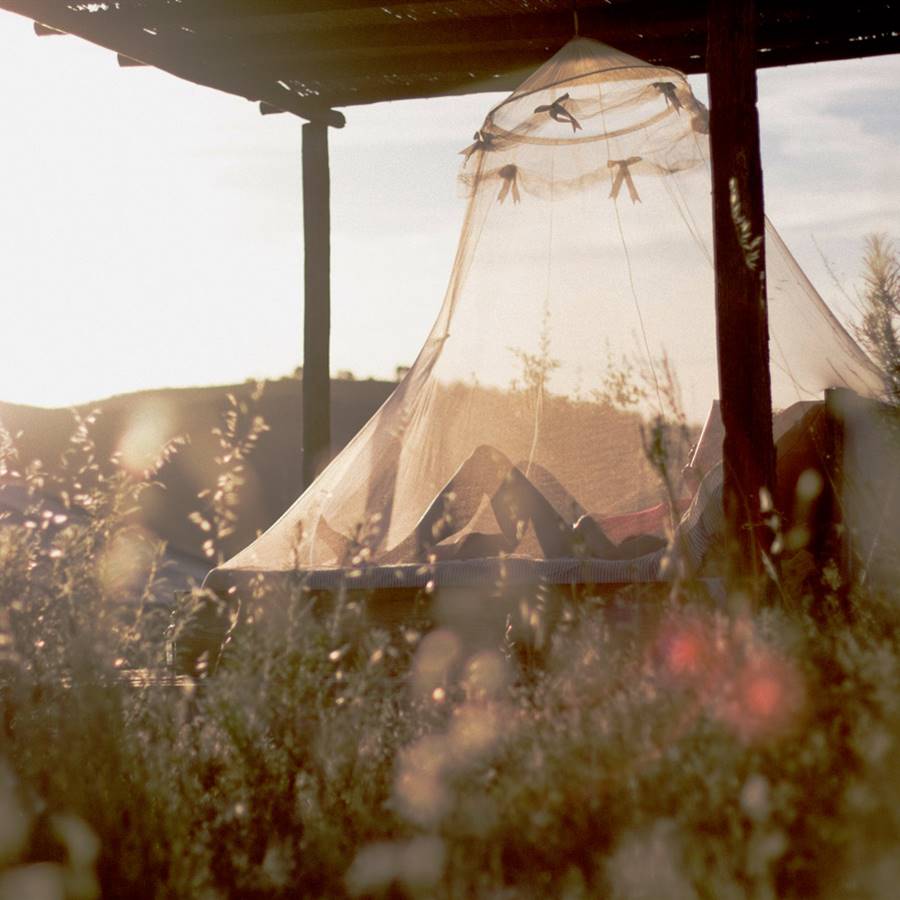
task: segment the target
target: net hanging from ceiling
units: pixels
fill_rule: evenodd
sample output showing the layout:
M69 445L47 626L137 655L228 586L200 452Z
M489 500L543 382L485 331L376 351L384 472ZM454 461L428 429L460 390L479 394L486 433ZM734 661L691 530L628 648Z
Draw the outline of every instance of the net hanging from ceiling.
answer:
M678 71L653 66L594 41L576 37L490 112L462 154L460 181L469 201L449 286L434 326L410 372L379 411L281 518L252 544L213 573L209 583L224 587L252 573L336 570L362 564L384 567L495 557L541 561L584 555L630 565L663 545L671 524L691 505L695 488L678 475L718 395L707 112ZM869 396L881 388L878 374L807 280L770 223L766 223L766 254L773 402L776 412L821 397L824 388L842 385ZM701 446L704 469L715 463L722 449L714 413ZM660 476L660 463L672 474L668 488Z

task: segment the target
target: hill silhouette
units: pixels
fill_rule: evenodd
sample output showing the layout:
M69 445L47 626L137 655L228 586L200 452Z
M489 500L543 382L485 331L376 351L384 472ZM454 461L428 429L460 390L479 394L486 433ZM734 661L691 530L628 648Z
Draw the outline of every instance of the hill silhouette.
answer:
M137 515L140 525L165 541L176 557L203 563L202 543L208 537L188 518L193 511L204 509L198 493L215 487L220 468L214 460L222 451L212 430L223 425L223 418L234 406L247 405L248 416L261 415L269 429L260 435L256 448L246 463L245 482L237 494L236 529L220 549L228 556L236 552L279 517L301 491L302 382L297 377L265 382L261 396L254 402L255 384L151 390L116 396L72 408L46 409L0 402L0 425L14 436L21 468L39 459L52 474L62 471L61 460L76 427L76 416L97 415L89 430L101 469L113 471L113 454L119 454L123 464L139 470L147 467L173 438L185 441L163 465L155 479L158 483L144 493ZM346 444L395 388L394 382L339 379L332 381L332 430L334 452Z

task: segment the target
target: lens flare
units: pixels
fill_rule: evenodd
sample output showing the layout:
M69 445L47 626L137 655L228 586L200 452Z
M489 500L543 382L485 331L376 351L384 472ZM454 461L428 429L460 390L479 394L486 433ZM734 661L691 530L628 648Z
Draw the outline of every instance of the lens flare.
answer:
M154 540L151 535L138 528L130 528L115 535L111 540L97 560L97 573L99 581L107 593L113 595L126 595L131 592L142 588L150 574L155 555L154 548Z
M796 667L788 660L769 650L764 650L745 661L736 672L728 698L720 705L720 717L742 739L752 741L779 736L794 727L800 719L805 705L806 693L802 677Z
M132 473L140 474L153 469L163 453L167 442L173 437L173 417L168 405L158 400L151 400L139 405L131 415L123 432L117 448L123 466Z
M412 681L413 689L421 695L430 697L436 689L444 686L460 656L462 648L460 638L450 629L442 628L431 632L423 638L416 652L413 664Z
M674 684L694 684L703 680L717 677L723 665L722 651L717 644L712 623L695 616L686 616L671 619L662 628L656 642L655 652L664 678Z

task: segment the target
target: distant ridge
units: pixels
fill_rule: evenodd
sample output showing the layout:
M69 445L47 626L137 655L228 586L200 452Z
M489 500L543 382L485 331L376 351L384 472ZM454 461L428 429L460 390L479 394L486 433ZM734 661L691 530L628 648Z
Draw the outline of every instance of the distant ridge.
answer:
M54 472L75 428L74 410L84 417L94 410L100 411L91 431L100 463L111 469L108 460L117 450L132 459L151 460L171 438L182 436L188 441L159 472L158 485L145 493L139 515L142 526L165 540L173 551L190 558L203 559L202 545L207 536L188 520L191 512L202 508L197 493L215 485L218 472L213 461L220 449L211 429L221 425L231 395L239 402L249 402L256 387L254 382L233 385L149 390L115 396L70 408L48 409L0 402L0 423L10 434L23 433L16 441L22 466L37 458ZM222 548L226 556L237 551L273 522L298 495L301 478L301 381L293 377L264 383L263 393L253 411L264 418L270 429L261 436L253 456L247 461L246 484L239 494L237 529ZM332 380L332 425L334 452L347 443L396 387L394 382L338 379Z

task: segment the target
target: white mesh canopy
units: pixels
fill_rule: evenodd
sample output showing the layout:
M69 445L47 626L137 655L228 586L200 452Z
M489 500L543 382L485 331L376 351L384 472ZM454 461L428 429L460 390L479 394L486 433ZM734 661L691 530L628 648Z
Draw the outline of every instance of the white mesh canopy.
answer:
M461 181L469 202L449 287L432 331L410 372L382 408L275 525L213 574L216 585L250 572L318 570L364 563L421 563L422 543L410 539L451 478L488 447L497 466L514 465L570 525L588 511L615 543L632 534L663 534L667 517L660 510L690 496L677 477L689 442L696 437L718 394L707 113L680 72L646 64L596 41L573 39L491 112L462 153ZM843 385L865 395L880 390L879 375L806 279L770 223L766 228L766 250L773 402L777 412L801 400L820 400L826 387ZM454 483L444 509L466 508L428 551L450 559L469 535L502 533L490 490L476 479ZM645 449L659 416L674 424L686 441L668 440L666 461L676 477L667 492ZM502 547L515 558L548 559L552 554L527 516Z

